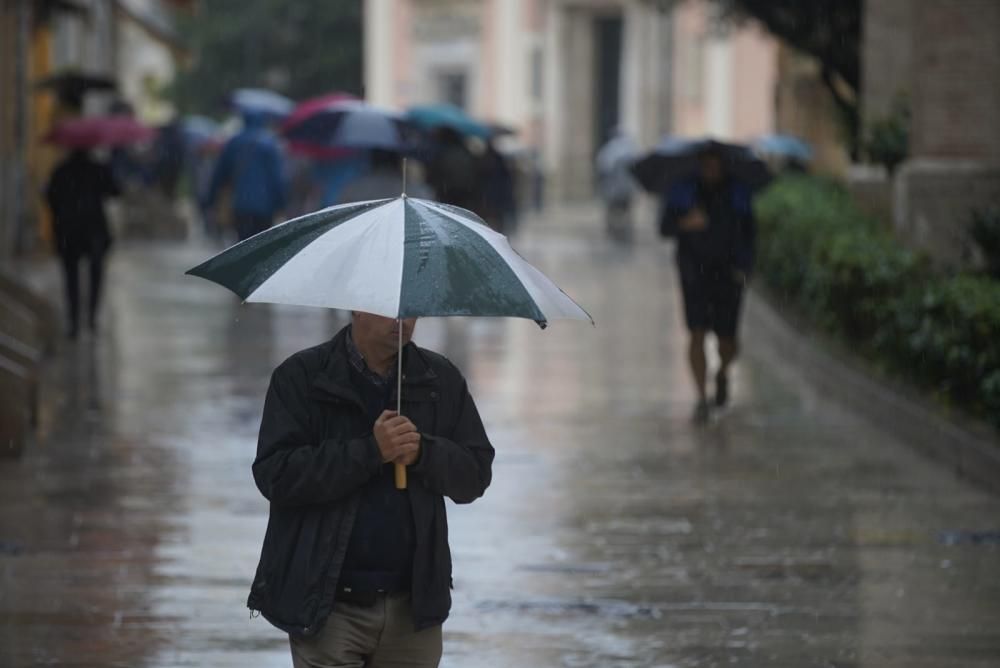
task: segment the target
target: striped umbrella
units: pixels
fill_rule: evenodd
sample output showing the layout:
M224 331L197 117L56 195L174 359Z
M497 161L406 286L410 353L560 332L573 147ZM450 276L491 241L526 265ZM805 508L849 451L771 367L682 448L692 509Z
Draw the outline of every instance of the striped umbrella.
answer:
M504 236L493 231L476 215L464 209L403 195L399 198L337 205L283 223L241 242L187 272L222 285L249 302L263 302L357 310L399 319L427 316L503 316L528 318L544 327L552 319L592 320L588 314L544 275L513 250ZM397 467L397 486L405 486L405 468ZM396 378L401 383L401 369Z

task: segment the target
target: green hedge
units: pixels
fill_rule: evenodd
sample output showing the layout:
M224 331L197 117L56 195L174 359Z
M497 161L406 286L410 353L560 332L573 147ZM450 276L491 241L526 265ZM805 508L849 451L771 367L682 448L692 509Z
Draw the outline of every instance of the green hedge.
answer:
M1000 282L978 275L947 276L935 271L925 257L903 248L879 222L861 213L843 188L832 182L803 175L780 179L758 198L755 208L759 226L758 272L771 290L828 331L843 338L884 369L915 381L947 401L986 417L1000 427Z

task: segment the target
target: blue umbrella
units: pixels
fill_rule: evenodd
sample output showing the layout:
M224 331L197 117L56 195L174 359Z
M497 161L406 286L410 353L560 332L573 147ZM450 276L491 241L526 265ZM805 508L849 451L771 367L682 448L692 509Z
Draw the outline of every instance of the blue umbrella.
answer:
M796 159L805 162L811 162L814 153L812 147L806 142L792 135L780 134L769 134L759 137L754 143L755 148L760 154L780 156Z
M464 135L487 139L493 136L494 132L489 126L474 119L458 107L448 104L434 104L430 105L419 105L410 108L407 113L407 119L417 126L426 129L434 129L440 127L448 127Z
M188 147L197 147L215 141L219 138L221 130L219 123L209 117L197 115L190 115L182 118L180 122L182 132L185 142Z
M242 113L247 114L262 114L278 118L282 118L290 114L294 107L294 101L278 93L266 89L252 88L243 88L233 92L230 98L230 104Z

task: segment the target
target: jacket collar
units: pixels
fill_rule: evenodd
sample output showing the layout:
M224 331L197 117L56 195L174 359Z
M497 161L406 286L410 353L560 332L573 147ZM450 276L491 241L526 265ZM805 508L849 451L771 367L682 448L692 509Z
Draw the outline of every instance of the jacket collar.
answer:
M321 399L337 398L358 404L362 403L357 391L352 386L350 374L350 362L346 342L350 324L339 332L324 346L325 360L323 366L313 379L312 388L314 395ZM438 377L420 348L410 341L403 349L403 371L404 399L406 387L437 384Z

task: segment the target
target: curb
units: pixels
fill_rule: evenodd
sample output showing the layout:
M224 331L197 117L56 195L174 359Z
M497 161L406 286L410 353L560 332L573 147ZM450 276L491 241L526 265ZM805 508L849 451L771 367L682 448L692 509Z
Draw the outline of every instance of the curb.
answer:
M889 426L901 441L930 458L946 466L958 475L968 479L1000 495L1000 443L991 428L984 424L974 424L971 428L943 414L942 408L915 394L912 389L874 377L862 367L860 360L852 359L847 351L839 351L814 330L781 312L770 299L766 291L754 287L747 295L745 316L749 327L768 339L784 360L806 373L810 383L835 400L874 423Z

